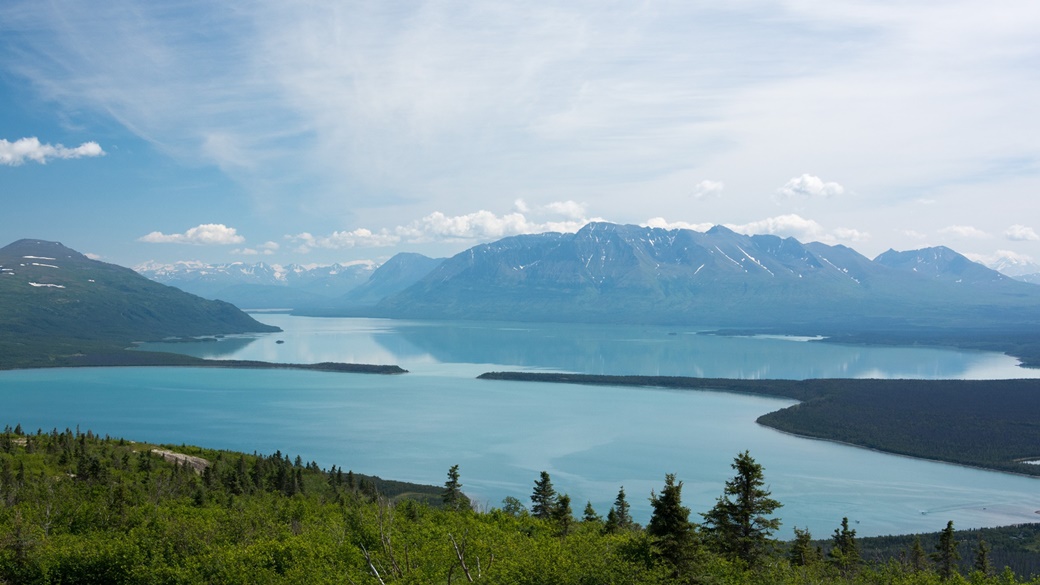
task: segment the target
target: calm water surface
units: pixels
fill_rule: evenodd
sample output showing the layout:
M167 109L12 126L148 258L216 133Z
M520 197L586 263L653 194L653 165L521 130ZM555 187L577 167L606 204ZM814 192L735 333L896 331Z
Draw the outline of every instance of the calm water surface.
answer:
M785 537L793 526L809 527L817 537L827 537L846 515L861 536L939 530L951 519L959 529L1040 520L1040 483L1033 479L887 455L853 447L793 437L754 424L756 416L789 405L790 401L721 393L474 380L475 374L492 369L546 369L618 374L631 373L733 377L1026 377L1038 372L1019 369L1014 360L997 354L926 349L868 348L779 339L721 338L688 331L650 328L454 323L425 323L259 315L260 319L283 327L283 333L170 346L177 351L208 357L296 362L336 361L399 364L413 373L391 377L307 372L156 368L77 369L0 372L0 409L4 419L30 428L75 427L146 441L196 444L235 450L284 453L389 478L441 484L450 465L459 463L465 490L483 505L496 506L508 495L527 502L539 470L548 470L558 491L570 493L577 511L589 500L604 515L623 484L638 520L648 520L650 490L661 488L666 472L684 481L684 502L695 514L709 510L731 474L732 457L747 448L763 466L775 497L781 501Z

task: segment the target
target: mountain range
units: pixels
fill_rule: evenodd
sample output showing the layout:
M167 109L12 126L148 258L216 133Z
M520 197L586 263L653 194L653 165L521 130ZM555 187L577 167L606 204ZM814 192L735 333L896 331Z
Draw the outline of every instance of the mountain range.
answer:
M445 260L400 253L378 267L371 263L317 268L238 264L212 266L197 264L138 267L144 273L188 289L231 297L215 302L151 281L132 270L90 259L56 242L23 239L0 250L0 332L8 352L24 351L27 341L49 336L77 343L88 340L125 344L137 340L270 330L225 301L237 299L246 308L294 308L297 314L432 319L680 324L733 329L801 331L829 335L871 332L890 342L906 342L905 331L942 331L926 341L943 343L947 332L957 330L957 346L1029 346L1028 354L1040 356L1035 330L1040 323L1040 287L1013 279L942 246L902 252L890 250L871 260L848 247L767 235L744 236L719 225L705 232L591 222L576 233L550 233L516 236L473 247Z
M936 327L1040 323L1040 287L1011 279L943 246L907 252L889 251L872 260L847 247L766 235L744 236L719 225L705 232L592 222L574 234L549 233L511 237L474 247L448 259L410 287L381 299L371 314L385 317L500 319L508 320L654 323L741 327L837 326L863 328L915 326Z
M183 261L169 264L150 262L135 266L134 270L152 280L178 288L204 298L224 300L245 309L302 308L326 304L367 282L376 268L373 262L321 266L292 264L285 266L268 264L261 262L249 264L243 262L210 264L194 261Z
M398 254L379 267L374 263L314 267L235 263L214 265L181 262L173 265L144 264L136 269L148 277L209 298L218 298L246 308L289 308L308 315L366 315L412 317L598 321L605 320L717 323L732 326L803 323L906 322L929 320L976 322L1002 310L1029 312L1032 288L1020 286L1008 277L943 246L899 253L891 250L872 260L849 248L766 235L746 236L718 226L705 233L593 222L575 234L552 233L518 236L480 245L445 260L408 253ZM997 266L1030 283L1033 265L999 259Z

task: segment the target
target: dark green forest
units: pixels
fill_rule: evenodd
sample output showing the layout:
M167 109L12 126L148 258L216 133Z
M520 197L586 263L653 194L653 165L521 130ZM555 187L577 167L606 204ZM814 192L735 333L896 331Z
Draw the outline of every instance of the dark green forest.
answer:
M889 380L867 379L755 380L646 376L619 376L518 372L483 373L480 378L587 384L649 386L676 389L728 391L798 399L798 404L761 416L758 423L798 435L844 442L887 452L1029 475L1040 475L1040 465L1025 464L1021 461L1040 459L1040 379L993 380Z
M607 512L582 503L581 494L558 494L547 472L533 478L530 501L508 498L498 508L474 509L465 495L465 469L450 467L443 486L420 486L361 475L335 466L328 469L286 454L245 454L192 447L137 443L73 429L28 432L16 425L0 435L0 583L359 583L507 583L511 584L686 583L1034 584L1040 530L1034 525L968 533L954 531L951 523L936 535L860 540L844 519L835 518L834 535L811 535L797 528L795 541L779 542L774 534L782 519L783 503L770 498L764 469L746 452L734 456L733 479L719 486L719 499L699 514L682 499L682 479L666 473L661 488L650 494L627 494L620 485L617 499ZM645 528L632 521L627 499L649 497L653 513Z

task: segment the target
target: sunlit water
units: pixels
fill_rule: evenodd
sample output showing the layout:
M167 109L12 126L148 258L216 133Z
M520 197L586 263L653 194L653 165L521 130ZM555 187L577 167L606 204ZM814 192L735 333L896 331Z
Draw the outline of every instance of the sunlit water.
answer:
M790 436L756 425L757 416L790 405L791 401L724 393L475 380L477 374L490 370L544 369L617 374L652 374L760 378L852 377L997 378L1035 376L1038 372L1019 368L1013 359L998 354L914 348L869 348L770 338L726 338L658 328L408 322L259 315L261 320L284 327L284 333L230 338L208 343L170 344L169 349L208 357L309 363L323 361L398 364L412 372L401 376L380 376L291 371L172 368L108 368L0 372L0 410L5 420L31 428L74 427L146 441L194 444L252 452L300 454L304 459L395 479L441 484L450 465L459 464L465 491L483 506L497 506L506 495L527 502L539 471L548 470L558 491L569 493L579 513L587 499L604 515L623 484L638 521L649 519L649 491L661 488L666 472L684 481L683 502L696 513L707 511L721 493L734 455L746 449L763 465L774 496L782 502L783 537L795 526L810 528L817 537L827 537L846 515L861 536L939 530L951 519L960 528L1040 521L1040 483L1035 479L882 454L863 449Z

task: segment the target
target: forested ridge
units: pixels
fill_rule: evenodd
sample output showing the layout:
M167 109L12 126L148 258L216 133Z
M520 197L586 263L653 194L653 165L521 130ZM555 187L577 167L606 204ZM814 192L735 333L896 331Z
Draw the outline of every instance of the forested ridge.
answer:
M1029 475L1040 476L1040 465L1027 464L1022 461L1040 459L1040 379L991 380L895 380L871 379L752 380L654 376L619 376L523 372L482 373L481 378L604 385L627 385L749 393L795 399L800 403L758 417L758 423L793 434L838 441L893 453Z
M697 515L682 500L682 479L666 473L662 488L650 494L627 494L621 485L614 505L605 513L581 504L581 496L557 493L547 472L535 478L529 504L509 497L498 508L473 509L464 493L464 471L453 465L443 486L419 486L355 474L335 466L329 469L278 452L264 455L137 443L74 430L25 432L17 426L0 433L0 583L507 583L511 584L672 583L905 583L1040 584L1040 579L1023 580L1034 569L1018 564L1019 575L994 562L1038 550L1036 527L1015 527L1012 532L976 532L992 542L986 546L953 530L952 524L936 536L873 545L878 539L858 539L845 519L835 519L835 534L818 539L797 528L794 542L778 542L774 533L782 518L782 503L770 498L763 470L746 451L733 461L734 478L719 487L720 496L711 509ZM628 513L628 498L650 496L653 514L644 529Z

